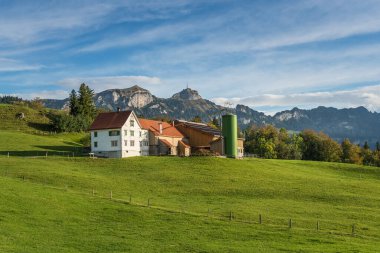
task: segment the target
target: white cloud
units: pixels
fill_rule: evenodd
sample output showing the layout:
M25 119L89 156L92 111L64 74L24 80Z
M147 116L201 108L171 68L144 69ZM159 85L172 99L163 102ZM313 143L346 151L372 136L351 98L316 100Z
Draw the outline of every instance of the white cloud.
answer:
M66 39L71 35L79 34L88 31L89 28L96 30L108 25L128 21L146 21L150 19L161 19L170 18L176 9L178 15L187 8L189 1L180 1L176 2L170 1L145 1L141 3L133 1L118 0L110 1L97 1L93 0L75 1L69 0L60 2L33 1L22 3L8 3L6 7L0 9L0 36L3 40L0 44L12 44L8 42L19 44L27 44L40 41L63 37Z
M252 107L279 107L290 108L294 107L307 108L311 108L319 106L329 106L338 108L342 108L363 106L370 110L380 112L380 85L375 85L373 86L368 86L350 90L322 92L295 93L291 94L266 94L248 97L222 98L223 97L211 99L216 103L222 105L226 102L231 102L234 104L243 104Z
M65 65L49 72L14 76L12 81L30 85L55 83L59 79L59 85L68 89L77 89L82 82L87 83L98 92L106 89L117 88L126 88L136 84L151 90L154 94L165 97L185 87L187 82L205 97L239 97L253 95L281 102L279 97L274 98L264 94L283 94L283 100L291 98L289 94L318 94L308 92L380 80L380 45L370 45L372 40L360 39L358 45L350 40L333 45L305 45L301 47L286 47L329 40L333 44L335 40L380 31L380 2L376 1L322 0L299 1L270 4L263 2L243 1L239 4L219 3L215 11L198 6L201 11L192 16L187 11L193 11L188 1L114 1L110 2L90 1L67 1L60 3L42 5L37 10L33 4L0 10L0 53L17 54L20 58L32 50L42 51L37 60L50 58L44 66L54 66L54 60ZM66 57L68 52L85 51L89 54L75 55L74 60L88 62L86 57L98 51L130 46L131 50L104 52L105 62L79 65ZM43 66L19 62L6 62L0 60L0 71L37 70ZM45 49L58 44L61 50L51 57L41 57ZM159 77L133 76L118 76L127 70L131 73L142 73ZM372 101L378 97L369 92L365 101ZM112 24L125 21L129 22L115 28ZM48 42L33 46L33 42L44 40ZM221 13L219 6L227 6ZM8 46L13 43L19 46ZM95 74L102 77L91 77ZM2 48L3 43L9 45Z
M202 18L190 19L184 19L175 24L157 26L131 34L127 33L115 34L112 39L106 38L84 47L77 51L94 51L117 47L126 47L148 42L156 42L171 41L186 37L194 36L198 38L195 42L177 46L191 57L194 53L205 55L265 50L320 41L329 41L357 35L372 33L380 31L380 2L372 1L364 3L355 1L314 1L304 2L300 1L293 3L291 7L288 3L271 6L263 5L266 10L256 4L249 5L250 8L236 7L220 15L208 15ZM314 17L307 16L312 11Z
M0 58L0 72L10 72L23 71L38 70L42 68L44 66L40 65L26 64L16 60L7 58Z
M66 90L40 90L42 91L35 92L21 93L1 94L0 95L1 96L3 96L7 95L21 97L21 98L30 100L31 99L38 98L36 97L43 99L52 99L50 98L57 99L63 99L68 97L69 96L69 92Z
M70 78L59 81L59 85L66 88L71 89L77 89L81 83L85 83L96 92L103 91L109 89L117 89L117 88L121 89L130 87L136 85L149 89L149 87L156 86L161 84L161 80L157 77L139 76L105 76L103 77L84 77Z

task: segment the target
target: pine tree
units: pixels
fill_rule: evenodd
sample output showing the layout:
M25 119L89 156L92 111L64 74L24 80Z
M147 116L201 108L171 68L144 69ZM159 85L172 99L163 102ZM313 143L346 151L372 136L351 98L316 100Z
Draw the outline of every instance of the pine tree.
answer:
M366 140L363 146L363 149L367 150L370 149L369 145L367 141Z
M79 109L78 111L81 116L85 116L90 118L90 120L94 118L96 113L96 109L95 105L93 101L94 91L89 88L85 83L82 83L79 89L79 100L78 98Z
M70 108L70 115L64 115L56 120L55 124L57 129L61 131L71 132L75 132L86 131L93 121L96 115L97 111L95 105L93 101L94 91L89 88L86 84L82 83L80 87L78 93L74 90L71 91L69 104Z
M379 151L380 151L380 142L376 142L376 150Z
M77 116L79 112L79 105L77 94L75 90L73 89L70 94L69 101L70 99L70 105L69 103L70 110L70 114L74 116Z

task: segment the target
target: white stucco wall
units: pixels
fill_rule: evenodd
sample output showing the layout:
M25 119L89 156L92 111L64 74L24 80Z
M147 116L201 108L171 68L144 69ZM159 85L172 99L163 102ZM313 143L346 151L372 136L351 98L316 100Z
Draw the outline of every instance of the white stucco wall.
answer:
M130 116L122 128L121 134L122 142L122 157L138 156L143 155L148 155L149 145L148 135L147 130L143 130L139 125L138 120L134 114L131 114ZM141 142L146 141L148 145L144 146L144 145L140 146L140 140ZM135 141L134 142L134 146L131 146L131 140ZM131 126L131 121L133 120L134 122L134 126ZM135 136L131 136L131 131L133 131ZM127 142L127 146L126 144L125 142Z
M91 148L92 152L98 155L103 156L108 156L106 152L120 152L120 146L121 140L120 136L109 136L109 131L120 131L120 129L105 129L107 130L103 130L91 131ZM111 146L111 141L117 141L118 146L117 144L116 148ZM97 142L97 146L96 148L94 144L96 142ZM97 133L97 137L95 137L95 132Z
M145 155L149 155L149 144L148 131L143 129L139 126L139 122L134 113L132 113L127 120L123 126L119 129L110 129L91 131L91 149L93 153L98 156L113 157L127 157ZM109 131L120 131L120 136L109 136ZM112 148L111 141L117 141L117 146ZM131 140L135 141L134 142L134 146L131 146ZM131 136L131 131L134 131L134 136ZM134 122L134 126L131 126L132 119ZM97 141L97 147L93 144ZM97 132L97 137L95 137L95 132Z

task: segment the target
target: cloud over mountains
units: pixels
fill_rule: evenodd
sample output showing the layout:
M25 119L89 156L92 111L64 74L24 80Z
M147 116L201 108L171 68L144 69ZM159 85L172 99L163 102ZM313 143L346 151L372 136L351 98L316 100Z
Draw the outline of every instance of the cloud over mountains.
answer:
M0 94L19 94L24 97L47 96L59 98L85 81L97 91L113 88L124 88L135 84L148 88L161 97L170 96L173 90L177 90L187 85L200 91L204 97L218 101L232 100L267 110L296 106L308 108L320 105L343 107L363 105L372 110L380 111L378 102L380 77L380 2L371 0L363 1L346 0L294 1L239 1L128 1L56 1L50 2L38 0L22 2L3 0L0 15Z

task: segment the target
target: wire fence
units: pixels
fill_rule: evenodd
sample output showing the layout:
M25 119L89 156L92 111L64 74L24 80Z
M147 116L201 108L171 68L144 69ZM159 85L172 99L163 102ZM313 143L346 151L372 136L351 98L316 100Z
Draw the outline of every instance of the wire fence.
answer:
M62 151L45 151L41 150L41 151L36 150L24 151L0 151L0 156L13 157L23 157L38 158L45 157L43 158L54 157L82 157L89 156L89 154L82 151L82 149L76 149L78 150Z
M146 198L136 197L132 194L126 195L117 195L115 191L110 190L108 192L104 190L98 191L94 188L87 191L79 190L73 188L67 185L59 186L38 181L37 182L27 176L18 174L15 178L28 182L59 190L63 190L69 193L82 195L94 198L106 199L112 201L144 208L150 208L176 214L183 214L201 218L207 218L224 222L232 222L258 226L262 226L262 228L269 227L279 231L292 230L314 232L343 236L350 236L360 238L365 238L375 240L380 240L380 236L379 231L375 231L366 224L352 223L340 223L332 220L309 218L311 219L286 217L278 217L263 213L254 213L250 214L244 213L234 210L217 209L209 208L203 212L196 208L182 207L178 208L168 205L163 205L162 200L155 202L159 198ZM6 174L3 176L11 176Z

